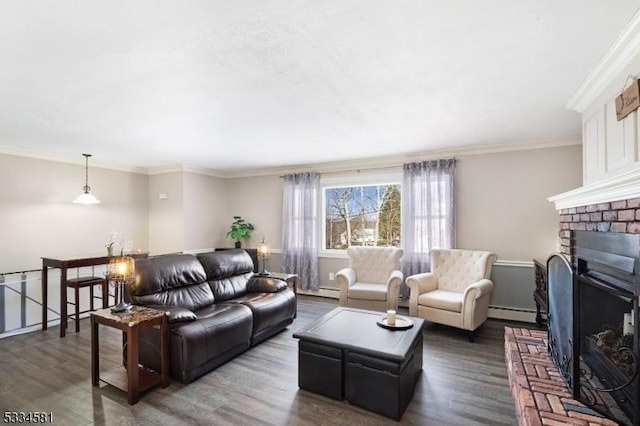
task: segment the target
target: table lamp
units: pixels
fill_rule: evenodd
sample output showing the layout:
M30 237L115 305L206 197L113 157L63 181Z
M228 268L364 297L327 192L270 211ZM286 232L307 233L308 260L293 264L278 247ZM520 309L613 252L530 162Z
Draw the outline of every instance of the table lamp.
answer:
M269 248L267 243L265 239L263 238L262 242L258 244L257 251L257 256L262 259L263 269L259 273L260 276L267 276L270 274L267 268L267 262L269 254Z
M111 308L111 312L115 313L124 312L128 312L132 306L130 303L124 301L124 293L127 284L133 282L134 278L135 264L133 257L124 256L122 250L119 256L111 258L108 267L108 279L113 281L119 292L119 302Z

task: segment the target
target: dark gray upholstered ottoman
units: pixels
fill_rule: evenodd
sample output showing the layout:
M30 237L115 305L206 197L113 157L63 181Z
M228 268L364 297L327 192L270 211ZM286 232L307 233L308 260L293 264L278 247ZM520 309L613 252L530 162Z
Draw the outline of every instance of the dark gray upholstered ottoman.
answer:
M383 313L349 308L337 308L292 335L299 340L299 388L317 393L337 399L346 399L352 404L397 420L401 418L414 393L415 385L422 372L423 339L422 330L424 322L421 318L408 317L414 322L413 327L405 330L391 330L380 327L376 323Z

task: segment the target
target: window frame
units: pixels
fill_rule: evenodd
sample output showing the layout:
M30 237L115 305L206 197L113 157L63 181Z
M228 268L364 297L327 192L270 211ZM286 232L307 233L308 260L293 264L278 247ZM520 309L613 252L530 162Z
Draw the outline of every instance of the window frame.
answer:
M325 189L330 188L361 186L392 185L399 185L402 197L402 167L392 169L369 171L357 171L345 173L338 173L327 175L321 175L319 187L321 192L320 197L319 210L320 225L319 236L320 240L319 257L332 258L347 258L346 250L342 249L326 249L326 200Z

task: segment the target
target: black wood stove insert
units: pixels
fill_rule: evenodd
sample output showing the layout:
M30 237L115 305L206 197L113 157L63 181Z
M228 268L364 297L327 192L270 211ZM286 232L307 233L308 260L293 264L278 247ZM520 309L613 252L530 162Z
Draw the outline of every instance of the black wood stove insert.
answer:
M575 231L573 240L574 252L573 266L561 255L553 255L547 260L549 317L548 322L550 354L574 397L589 407L607 417L625 425L640 425L640 393L638 369L638 338L639 334L638 299L640 292L640 235L634 234Z

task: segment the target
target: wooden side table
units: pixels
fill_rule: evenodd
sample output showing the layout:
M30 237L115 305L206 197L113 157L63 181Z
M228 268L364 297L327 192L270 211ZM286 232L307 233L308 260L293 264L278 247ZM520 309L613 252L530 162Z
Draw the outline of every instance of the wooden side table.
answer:
M92 382L94 386L98 386L100 379L128 393L128 404L138 403L139 393L161 383L164 388L169 385L169 336L168 313L158 310L134 305L129 313L112 313L110 309L102 309L91 313L91 356ZM119 329L123 332L123 344L126 344L126 352L125 369L119 368L103 373L101 378L99 363L99 324ZM139 330L159 326L161 333L161 346L160 350L161 364L161 372L152 371L138 364L139 346Z
M290 274L275 272L270 272L268 277L279 279L286 282L289 288L291 288L295 295L296 299L296 313L294 316L295 319L297 316L297 288L299 281L299 276L296 274Z

